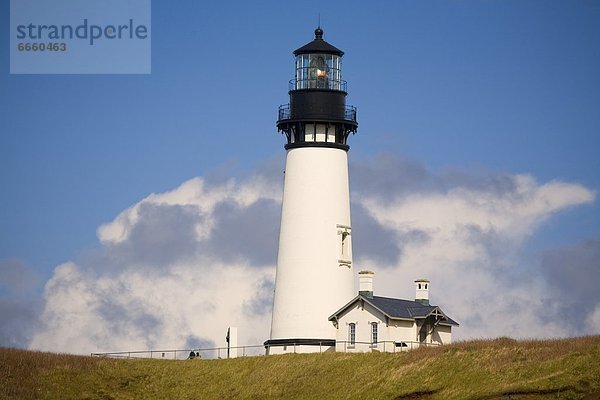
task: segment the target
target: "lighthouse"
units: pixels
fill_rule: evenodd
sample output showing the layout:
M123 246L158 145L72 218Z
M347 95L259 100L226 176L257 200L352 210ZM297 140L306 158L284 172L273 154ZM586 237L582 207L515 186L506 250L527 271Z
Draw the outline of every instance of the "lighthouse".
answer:
M334 351L336 332L328 317L355 295L352 255L352 231L350 213L348 168L348 136L357 131L356 107L346 106L347 84L342 78L342 51L323 40L323 31L320 27L315 30L314 40L294 51L295 63L295 77L289 82L289 103L278 108L277 130L285 135L287 151L273 310L270 339L265 342L268 354Z

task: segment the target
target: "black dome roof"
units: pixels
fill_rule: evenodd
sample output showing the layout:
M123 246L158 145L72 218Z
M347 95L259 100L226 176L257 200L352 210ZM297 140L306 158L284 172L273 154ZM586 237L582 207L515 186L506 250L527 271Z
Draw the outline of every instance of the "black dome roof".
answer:
M332 54L340 56L343 56L344 52L330 44L323 39L323 31L319 26L315 31L315 39L307 44L295 50L293 53L296 56L302 54L316 53L327 54Z

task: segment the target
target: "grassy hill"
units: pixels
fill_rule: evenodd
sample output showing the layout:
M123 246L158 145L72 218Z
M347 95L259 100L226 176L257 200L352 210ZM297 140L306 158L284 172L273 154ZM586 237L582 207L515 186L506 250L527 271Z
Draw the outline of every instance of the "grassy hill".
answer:
M227 360L128 360L106 359L0 348L0 399L228 399L249 398L264 399L481 399L600 399L600 335L566 340L516 341L511 339L479 340L397 354L376 353L362 354L322 354L249 357Z

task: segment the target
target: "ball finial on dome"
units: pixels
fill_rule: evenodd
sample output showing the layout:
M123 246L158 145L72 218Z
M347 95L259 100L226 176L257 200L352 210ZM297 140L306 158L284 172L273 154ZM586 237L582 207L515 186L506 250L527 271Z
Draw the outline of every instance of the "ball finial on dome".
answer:
M316 29L315 30L315 39L322 39L323 37L323 31L320 26Z

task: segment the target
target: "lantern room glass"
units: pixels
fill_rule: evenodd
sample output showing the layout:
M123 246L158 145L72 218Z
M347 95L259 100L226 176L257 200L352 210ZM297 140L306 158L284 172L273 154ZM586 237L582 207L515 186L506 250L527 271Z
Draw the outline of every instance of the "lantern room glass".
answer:
M295 90L310 89L344 90L341 77L341 56L330 54L301 54L296 57L296 69Z

